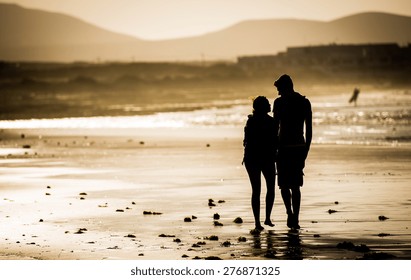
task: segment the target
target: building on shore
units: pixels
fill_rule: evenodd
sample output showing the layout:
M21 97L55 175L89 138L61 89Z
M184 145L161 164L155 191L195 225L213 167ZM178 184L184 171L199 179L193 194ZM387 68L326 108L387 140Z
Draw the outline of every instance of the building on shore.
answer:
M387 73L411 72L411 43L404 47L394 43L382 43L380 44L337 44L313 46L294 47L290 47L284 52L279 53L275 55L253 56L246 56L238 57L238 65L246 72L251 74L256 72L279 69L284 72L305 70L313 71L318 74L331 75L336 74L340 75L369 74L380 75Z

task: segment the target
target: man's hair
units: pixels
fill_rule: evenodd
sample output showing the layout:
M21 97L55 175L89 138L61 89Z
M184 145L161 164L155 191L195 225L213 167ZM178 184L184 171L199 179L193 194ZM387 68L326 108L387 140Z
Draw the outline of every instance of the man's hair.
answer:
M274 82L274 86L283 88L288 89L294 90L293 89L293 82L290 76L286 74L285 74L281 76Z

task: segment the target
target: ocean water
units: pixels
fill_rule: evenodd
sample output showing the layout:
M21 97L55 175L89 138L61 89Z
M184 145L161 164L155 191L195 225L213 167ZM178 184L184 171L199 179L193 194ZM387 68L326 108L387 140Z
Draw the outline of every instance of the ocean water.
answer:
M348 103L349 95L343 94L306 96L311 100L313 115L313 142L320 144L344 144L349 145L353 144L368 145L411 145L411 91L371 91L361 93L356 106ZM158 128L167 127L174 128L197 127L236 127L242 129L247 119L247 115L252 111L250 100L234 100L230 102L216 102L196 104L203 109L178 111L172 111L176 104L169 104L171 112L162 112L145 115L125 116L109 116L78 118L11 120L0 121L0 129L53 129L58 128L69 129L73 128L90 129L113 128ZM130 104L124 107L125 112L136 105Z

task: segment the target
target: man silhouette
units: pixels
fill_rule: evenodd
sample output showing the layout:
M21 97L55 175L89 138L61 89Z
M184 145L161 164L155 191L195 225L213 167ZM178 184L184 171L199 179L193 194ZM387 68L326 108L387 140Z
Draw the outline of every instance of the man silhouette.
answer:
M301 195L300 188L303 184L303 170L310 147L312 138L312 114L310 101L300 94L294 91L293 84L291 77L287 75L283 75L273 83L277 89L280 96L274 101L273 112L276 127L275 129L278 134L278 152L277 161L278 183L288 216L287 221L287 226L292 229L300 229L299 216L301 200ZM304 135L304 124L305 126L305 138Z

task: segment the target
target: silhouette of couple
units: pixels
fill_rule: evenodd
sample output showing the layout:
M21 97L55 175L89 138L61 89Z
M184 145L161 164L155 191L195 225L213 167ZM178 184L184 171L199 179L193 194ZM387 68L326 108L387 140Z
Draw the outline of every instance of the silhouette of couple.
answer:
M278 176L278 183L287 214L287 226L291 229L300 229L299 216L301 200L300 188L303 184L303 170L310 147L312 138L312 115L310 101L300 94L294 91L292 79L287 75L283 75L273 83L281 96L274 100L273 111L273 118L268 114L271 110L271 106L267 98L263 96L256 97L253 102L253 114L249 115L244 131L244 162L252 188L251 204L255 220L255 230L260 231L264 229L260 221L261 174L263 174L267 185L265 217L264 225L273 227L274 225L271 220L271 212L274 204L276 168Z

